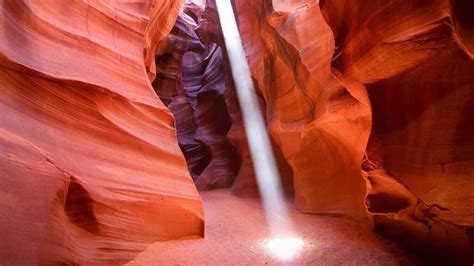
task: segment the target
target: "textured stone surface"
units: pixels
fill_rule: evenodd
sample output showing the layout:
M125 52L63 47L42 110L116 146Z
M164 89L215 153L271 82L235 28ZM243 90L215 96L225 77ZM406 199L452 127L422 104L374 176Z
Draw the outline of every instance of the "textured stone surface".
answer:
M259 1L235 1L241 35L257 90L264 100L268 128L273 139L292 168L296 198L296 204L299 209L306 212L333 213L364 213L365 183L361 175L360 164L370 130L370 106L367 94L362 86L340 78L331 70L330 62L334 51L334 41L332 31L326 23L317 4L312 1Z
M154 87L157 93L174 115L176 119L179 144L187 160L189 169L195 181L197 188L203 190L227 187L232 185L239 169L240 159L236 149L231 143L227 136L233 122L227 107L226 95L229 90L229 84L224 65L224 55L221 48L212 37L212 33L207 30L200 29L201 36L209 38L198 38L197 31L205 6L187 2L184 6L173 29L157 53L156 62L158 73L157 78L154 82Z
M469 232L474 225L474 142L474 127L472 123L474 112L474 63L470 49L471 41L468 32L472 32L473 19L464 13L472 9L472 1L374 1L369 4L356 1L322 2L322 9L335 35L337 49L332 64L344 76L366 84L372 106L373 118L373 127L367 151L369 165L365 164L369 183L369 194L366 201L371 212L375 213L376 228L381 232L416 247L430 250L437 249L442 254L456 253L461 261L468 254L469 238L463 231ZM380 208L371 209L374 205Z
M41 1L6 1L1 2L0 29L0 111L0 232L8 241L0 241L0 261L13 264L120 263L130 259L152 242L203 234L203 211L197 189L231 187L234 195L246 196L258 194L240 111L235 92L214 2L196 0L180 1L163 0L153 1L51 1L47 6ZM234 5L245 50L257 92L286 190L295 192L296 208L304 212L360 215L372 217L377 232L432 255L437 254L453 263L468 264L472 256L474 217L474 101L474 37L473 2L468 0L375 0L370 2L359 0L317 1L309 0L235 0Z
M340 212L365 214L366 207L373 217L378 231L418 248L430 250L437 249L448 256L454 253L464 264L468 258L469 236L472 242L473 202L473 128L472 124L474 71L471 49L472 20L466 14L472 4L468 1L374 1L370 3L359 1L321 1L318 5L312 1L235 1L242 38L258 93L263 97L269 131L293 170L297 209L313 213Z
M12 264L122 263L130 259L152 242L182 237L203 235L203 211L200 198L186 169L186 164L177 144L173 118L154 93L149 80L154 74L154 64L148 64L147 58L154 55L157 45L171 29L179 11L180 1L135 2L53 1L45 5L43 1L2 1L0 15L0 78L1 82L0 109L0 235L0 263Z
M158 49L156 60L158 75L154 83L155 90L162 100L173 113L177 122L177 129L180 146L187 160L188 166L198 189L205 190L228 187L232 187L233 194L239 196L258 196L258 189L240 112L240 108L236 95L230 68L224 48L224 42L214 1L201 2L197 1L186 1L184 6L171 33ZM279 146L274 143L273 147L281 174L285 192L293 193L292 174L291 169L281 153ZM262 98L262 111L265 104Z

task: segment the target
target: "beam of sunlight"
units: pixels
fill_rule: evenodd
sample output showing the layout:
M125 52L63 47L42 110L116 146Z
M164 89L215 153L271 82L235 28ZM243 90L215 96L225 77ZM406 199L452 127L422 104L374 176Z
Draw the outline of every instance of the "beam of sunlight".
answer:
M272 239L266 241L265 247L278 258L286 260L291 259L302 247L303 241L294 234L293 228L284 199L280 177L267 131L265 122L260 110L251 75L242 44L232 6L230 0L217 0L216 2L228 56L234 80L250 150L266 217L267 224L269 225Z

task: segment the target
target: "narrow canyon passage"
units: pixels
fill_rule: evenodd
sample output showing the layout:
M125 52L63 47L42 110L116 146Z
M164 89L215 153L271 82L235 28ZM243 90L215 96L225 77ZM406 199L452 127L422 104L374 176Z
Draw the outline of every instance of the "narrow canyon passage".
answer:
M141 255L134 263L164 263L177 254L196 256L199 261L218 263L204 255L200 255L194 249L204 251L210 249L225 253L218 247L231 245L234 235L224 240L219 234L232 235L232 224L240 223L240 208L246 209L261 203L259 199L232 199L229 193L241 196L258 196L258 188L253 171L246 139L242 127L242 114L237 102L234 82L231 75L222 29L216 26L219 22L216 5L211 1L206 4L187 1L179 14L176 23L156 56L157 76L153 84L156 92L175 117L179 145L186 159L191 176L204 199L206 210L206 224L206 237L204 241L190 241L194 244L175 242L167 244L157 244ZM373 213L379 222L376 226L378 232L404 242L408 236L394 234L386 227L390 220L390 215L412 207L416 198L404 190L402 182L393 180L392 173L386 173L378 155L380 131L388 121L381 121L387 117L393 122L401 116L391 117L386 101L390 99L401 99L410 106L410 101L401 95L386 97L389 93L377 88L379 83L368 84L369 97L361 102L370 100L375 110L373 133L361 163L363 174L359 180L367 179L370 188L363 202L368 212ZM237 230L241 239L236 242L245 243L239 247L260 243L246 263L262 263L266 260L278 264L278 259L270 256L261 241L271 236L260 206L258 231L267 229L266 234L257 234L253 231ZM282 180L288 199L294 200L293 171L280 148L282 143L276 144L273 140L279 133L273 133L272 138L274 151L277 157L279 169L282 173ZM396 256L398 260L377 261L383 253L385 244L380 243L379 248L372 247L373 251L363 254L361 260L369 260L376 264L416 264L408 251L385 257ZM305 247L300 250L293 262L298 263L323 262L308 243L318 240L315 235L297 230L304 237ZM376 243L379 239L357 212L329 210L337 214L348 212L356 220L355 227L346 229L355 232L361 230ZM223 205L217 204L213 200L220 200L239 207L229 212L225 220L220 220L216 214ZM337 43L332 62L336 68L343 68L341 53L343 45ZM326 241L329 246L347 241L344 235L338 235ZM260 99L261 107L264 114L268 98L259 91L255 96ZM225 192L216 192L217 197L206 191L219 188L232 188ZM216 219L224 226L224 231L214 232ZM335 222L332 226L338 229L338 223L343 222L348 218L333 218ZM408 114L411 120L424 110L422 104L415 114ZM431 89L430 96L439 97L436 89ZM431 208L429 204L417 203L420 208ZM296 207L304 212L304 208L291 205L292 217ZM187 257L174 258L182 263L188 261ZM270 85L276 85L280 77L275 76ZM326 211L309 210L306 212L326 214ZM327 258L327 263L337 263L336 258ZM307 225L296 220L295 228ZM455 240L447 240L448 245L457 245ZM292 45L279 38L280 45ZM237 250L234 254L245 253L250 250ZM366 113L361 110L360 119L365 119ZM371 250L360 242L360 249ZM246 180L243 187L239 186L240 180ZM240 141L235 141L236 131L239 135ZM341 35L335 42L344 42ZM297 71L294 78L302 79ZM469 142L467 134L462 140ZM278 7L289 9L291 5ZM283 58L295 55L283 54ZM344 81L345 86L354 86ZM424 102L419 98L416 104ZM301 202L297 194L297 203ZM318 191L325 191L323 186ZM466 250L461 248L460 254ZM324 6L331 10L329 5ZM162 254L165 249L168 253Z
M81 1L2 0L0 10L0 265L297 265L474 265L474 23L473 0L145 0ZM216 3L229 3L223 16ZM242 97L242 88L247 88L247 100Z
M444 219L450 215L456 220L461 214L440 214L450 209L429 201L451 203L429 194L427 203L423 198L425 190L416 188L416 181L407 180L422 175L431 177L430 186L436 187L435 182L439 182L438 169L429 165L438 160L444 174L444 156L438 145L449 145L460 153L455 160L472 161L472 125L462 118L472 114L472 86L465 85L472 81L472 60L467 60L457 51L442 56L458 58L462 63L448 71L436 71L417 79L412 78L444 61L435 57L423 65L419 63L410 73L399 70L380 70L383 77L389 71L395 71L393 78L378 78L375 71L370 78L364 76L364 65L354 70L345 70L351 59L344 52L351 33L346 32L352 25L332 20L339 16L336 4L323 2L319 6L301 3L246 4L236 0L234 7L241 31L244 47L250 47L252 55L248 57L261 108L266 117L285 190L292 196L296 185L296 209L311 213L346 213L357 217L366 211L373 216L377 232L421 251L428 260L432 254L430 250L442 250L450 255L440 255L442 259L454 257L464 264L471 230L467 230L468 237ZM163 61L161 53L157 58L157 69L169 69L170 65L175 68L166 75L174 77L176 90L169 96L169 86L164 86L159 70L155 85L157 93L175 115L180 145L186 157L190 171L199 190L232 187L233 195L256 196L258 189L253 171L238 172L244 167L251 165L247 143L242 132L242 115L237 105L236 95L221 29L215 4L211 1L206 3L187 1L168 39L166 51L172 53L176 62ZM315 28L328 23L334 35L334 51L321 47L311 47L312 43L303 44L289 33L300 18L307 26ZM414 37L411 42L430 47L456 47L453 40L443 34L444 28L433 21L436 33L429 37ZM326 135L328 146L317 144L314 148L315 153L325 153L325 157L312 157L324 166L313 169L306 163L313 143L322 141L312 137L304 142L300 130ZM185 253L195 245L204 250L218 246L221 240L211 231L210 238L198 244L170 244L167 248ZM429 123L434 120L451 130L455 142L448 144L429 129ZM305 49L328 57L310 55L324 62L331 58L332 73L321 67L319 73L309 67L318 61L294 49ZM351 176L342 183L329 183L323 179L317 184L308 182L318 175ZM328 127L324 121L346 124L349 135L339 135L341 128L327 136ZM361 152L366 149L358 165L337 153ZM153 255L161 245L146 252L149 262L164 262L171 257ZM339 106L352 101L349 110L327 112L326 106ZM461 120L444 115L435 114L442 107L452 110ZM242 146L231 141L236 123L239 127ZM347 169L328 168L327 160L342 161ZM456 76L457 94L449 90L448 75ZM249 20L258 23L262 29L249 35L254 29L247 28ZM311 263L316 257L302 255L296 263ZM325 91L313 96L308 89L325 85ZM332 32L324 29L311 36L322 39ZM203 141L201 133L208 134L208 139L214 139L214 149ZM211 129L226 125L219 136L201 128ZM257 241L252 232L241 232L245 240ZM452 170L449 178L464 179L463 174ZM456 187L471 195L472 183L466 180L467 188ZM336 141L354 143L353 147L337 147ZM208 112L206 124L200 123L201 110ZM265 260L259 250L251 263ZM296 9L306 7L306 14L290 14ZM402 143L400 148L382 147L388 143ZM420 246L413 239L421 241L442 240ZM399 106L406 106L403 114L392 113ZM261 61L254 61L258 48L263 55ZM423 147L424 152L412 153L411 147ZM218 208L209 197L206 205L210 208ZM468 163L457 166L470 172L471 168ZM293 151L291 146L306 143L301 149ZM308 75L327 77L312 81ZM411 229L418 223L424 224L426 228ZM238 186L240 180L246 180L244 189ZM416 93L409 92L412 86L420 88ZM456 3L452 12L458 12L460 3ZM362 71L343 75L340 71ZM239 210L235 210L229 216L238 217ZM353 171L353 167L362 168L362 174L358 176L358 169ZM291 109L286 109L293 101L298 103ZM435 112L427 108L436 102ZM408 188L407 183L419 194L415 195ZM428 140L421 140L423 134L429 134ZM299 160L303 160L303 169L298 168ZM412 218L403 217L413 210ZM207 95L205 100L199 101L200 95ZM326 88L342 86L332 91ZM203 173L212 172L211 180L207 175ZM370 229L366 234L375 237ZM207 221L212 220L215 216L208 216ZM336 237L331 241L344 241ZM434 155L425 156L428 150ZM360 121L354 128L354 120ZM218 158L220 164L212 164ZM326 79L327 85L319 84ZM261 34L261 41L255 35ZM462 133L455 129L462 127ZM367 138L369 128L372 134ZM358 145L365 143L367 148ZM209 113L219 114L212 117ZM297 178L293 180L296 170Z

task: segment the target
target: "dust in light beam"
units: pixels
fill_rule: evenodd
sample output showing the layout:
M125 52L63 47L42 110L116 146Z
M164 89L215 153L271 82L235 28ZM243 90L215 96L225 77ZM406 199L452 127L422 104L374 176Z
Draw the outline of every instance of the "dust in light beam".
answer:
M267 223L270 228L271 238L265 241L264 245L268 251L272 253L276 258L283 260L291 260L303 246L303 240L295 236L292 223L285 202L279 172L277 167L264 120L260 110L247 61L235 18L233 8L230 0L216 0L217 8L234 81L250 150L265 213Z

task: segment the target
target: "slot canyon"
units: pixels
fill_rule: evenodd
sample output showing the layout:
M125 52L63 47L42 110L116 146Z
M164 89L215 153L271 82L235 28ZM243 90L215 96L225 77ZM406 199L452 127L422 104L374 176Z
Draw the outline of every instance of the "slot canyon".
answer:
M474 1L470 0L21 0L0 0L0 266L10 265L474 265ZM258 127L248 126L254 117L262 117L263 141L251 139L258 135ZM223 23L236 21L238 38L232 38L232 28ZM236 64L240 50L231 47L242 47L244 64ZM226 2L233 13L222 13ZM279 238L279 227L284 227L285 238ZM276 174L265 170L266 165L273 166ZM254 101L245 101L245 91Z

